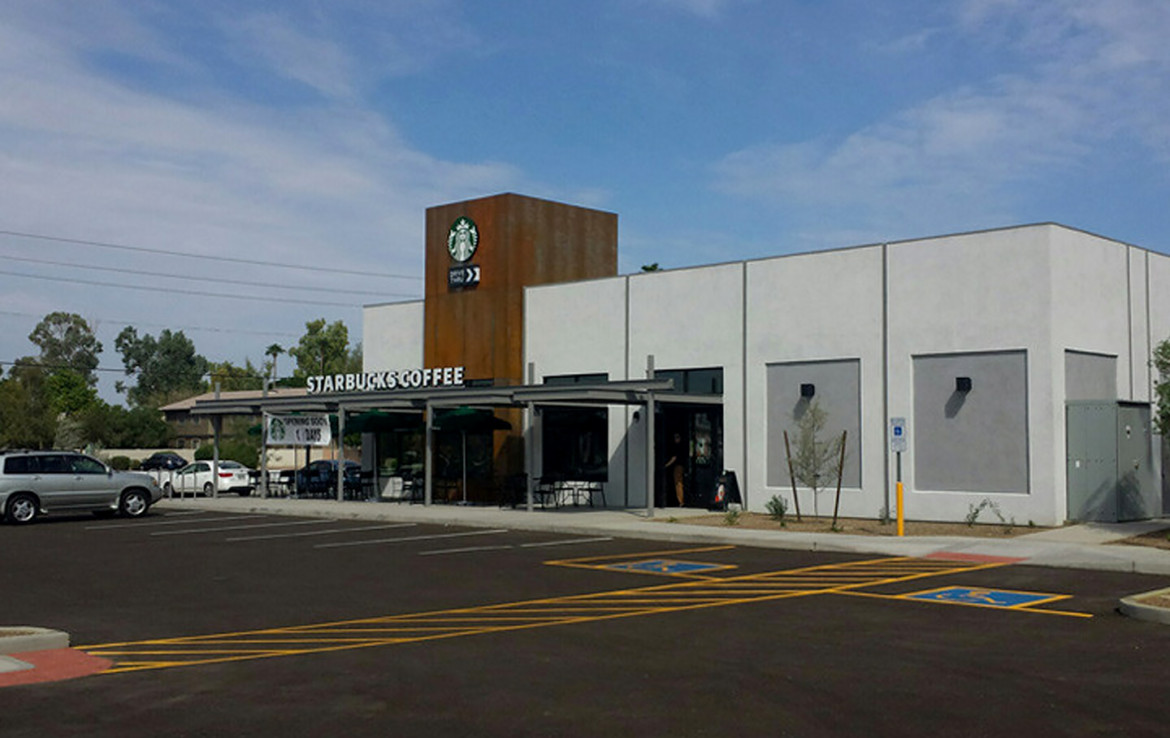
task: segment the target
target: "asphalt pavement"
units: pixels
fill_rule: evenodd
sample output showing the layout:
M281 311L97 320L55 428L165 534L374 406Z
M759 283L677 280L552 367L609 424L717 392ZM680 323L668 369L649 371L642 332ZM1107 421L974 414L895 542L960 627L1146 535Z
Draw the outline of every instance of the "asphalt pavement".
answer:
M649 519L644 510L597 509L585 507L528 510L484 506L438 505L246 497L167 499L155 506L160 512L190 510L428 524L625 538L679 543L718 544L799 551L874 554L889 556L971 558L991 557L1037 566L1146 574L1170 575L1170 550L1113 544L1128 537L1155 530L1170 529L1170 518L1130 523L1089 523L1000 539L954 536L893 537L746 529L733 526L687 525L687 517L709 514L704 510L675 509L659 510ZM78 661L68 647L68 634L34 629L35 624L0 624L0 686L73 677L101 669L104 664ZM1129 598L1121 603L1121 610L1137 618L1170 624L1170 609L1148 606Z

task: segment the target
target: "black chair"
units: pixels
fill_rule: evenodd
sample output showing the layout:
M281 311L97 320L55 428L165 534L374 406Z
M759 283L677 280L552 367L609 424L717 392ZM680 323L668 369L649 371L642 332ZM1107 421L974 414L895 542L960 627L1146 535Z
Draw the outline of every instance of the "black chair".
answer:
M403 491L401 499L412 503L417 502L421 503L425 501L425 476L420 472L403 474Z
M374 470L362 470L359 475L360 499L368 501L376 499L375 490L375 474Z
M604 482L598 481L590 481L585 484L583 491L588 497L588 502L590 507L594 507L594 496L599 494L601 497L601 503L603 508L608 506L606 501L604 487Z
M547 508L550 498L554 507L559 507L559 494L558 483L561 481L559 477L541 477L536 482L533 492L534 502L539 501L542 508Z

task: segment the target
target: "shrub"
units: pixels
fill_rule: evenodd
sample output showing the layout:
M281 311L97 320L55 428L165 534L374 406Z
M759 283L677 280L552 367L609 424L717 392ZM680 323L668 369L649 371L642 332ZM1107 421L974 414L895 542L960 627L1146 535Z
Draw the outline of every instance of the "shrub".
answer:
M121 455L110 458L109 465L114 469L120 471L130 470L135 462L127 456Z
M782 526L786 526L786 522L785 517L787 512L788 506L786 499L777 495L773 495L766 505L766 507L773 520L780 522Z
M259 461L259 451L253 444L232 440L227 440L220 443L220 460L228 459L236 461L250 468L257 468ZM214 450L212 444L205 444L197 449L194 455L195 460L212 460Z

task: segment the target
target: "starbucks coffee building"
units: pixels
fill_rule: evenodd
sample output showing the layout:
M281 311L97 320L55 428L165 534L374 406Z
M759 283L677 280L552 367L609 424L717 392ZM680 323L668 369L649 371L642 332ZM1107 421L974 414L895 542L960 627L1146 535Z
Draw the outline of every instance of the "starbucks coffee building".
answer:
M307 396L264 405L272 414L315 406L340 414L341 424L362 431L362 467L374 477L375 497L384 498L414 481L426 488L425 500L492 503L531 499L539 480L578 483L591 492L579 502L625 508L709 506L723 472L733 472L744 507L761 512L774 496L794 502L788 454L809 411L823 414L822 440L844 439L844 455L828 468L819 495L796 482L802 512L831 513L839 477L841 516L872 517L893 513L895 485L903 481L907 519L960 521L980 505L1020 524L1055 525L1071 519L1123 520L1158 516L1163 509L1161 438L1153 433L1150 403L1158 380L1149 364L1153 346L1170 336L1170 257L1053 223L1047 223L650 273L617 274L617 215L511 194L432 207L426 211L425 299L366 306L363 322L364 373L314 379ZM206 414L228 411L213 401L199 407Z

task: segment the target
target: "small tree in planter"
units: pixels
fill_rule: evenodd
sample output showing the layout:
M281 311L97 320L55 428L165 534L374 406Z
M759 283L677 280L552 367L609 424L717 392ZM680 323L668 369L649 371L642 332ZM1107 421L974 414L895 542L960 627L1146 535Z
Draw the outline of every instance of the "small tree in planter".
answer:
M819 516L817 505L817 494L834 479L834 472L839 472L844 440L843 436L824 441L821 437L827 420L827 413L820 407L818 402L814 400L807 407L798 421L796 437L790 460L794 477L802 485L812 490L814 503L814 515Z

